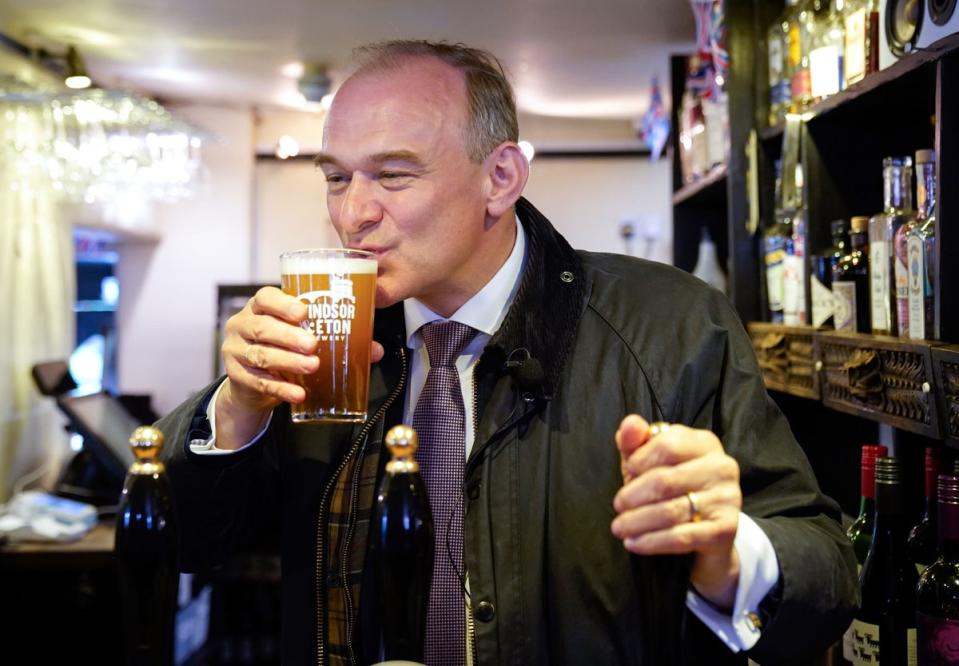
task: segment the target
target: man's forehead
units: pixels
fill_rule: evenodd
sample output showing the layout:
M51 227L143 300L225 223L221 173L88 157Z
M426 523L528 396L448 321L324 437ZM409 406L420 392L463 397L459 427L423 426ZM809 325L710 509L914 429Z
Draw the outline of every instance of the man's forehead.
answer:
M324 132L324 146L335 143L340 139L355 141L359 138L370 143L385 142L378 150L393 150L398 147L391 144L393 139L400 136L436 136L447 131L460 137L465 121L465 85L459 72L444 63L432 59L417 58L397 67L360 72L349 79L337 93L326 120Z

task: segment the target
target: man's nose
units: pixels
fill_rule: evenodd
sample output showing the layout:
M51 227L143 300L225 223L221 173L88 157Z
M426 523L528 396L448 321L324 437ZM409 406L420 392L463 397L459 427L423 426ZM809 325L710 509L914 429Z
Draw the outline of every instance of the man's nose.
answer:
M361 174L355 174L352 178L342 201L339 218L339 226L348 235L354 235L379 222L382 216L382 208L376 196L376 183L371 179Z

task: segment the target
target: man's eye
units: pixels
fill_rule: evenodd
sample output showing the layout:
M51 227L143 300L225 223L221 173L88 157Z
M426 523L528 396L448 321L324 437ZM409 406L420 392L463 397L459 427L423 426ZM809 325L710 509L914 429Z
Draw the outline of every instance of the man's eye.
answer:
M380 172L379 178L383 180L393 180L410 177L410 174L401 172Z
M345 177L339 174L327 174L326 177L326 182L331 184L336 183L341 183L346 181Z

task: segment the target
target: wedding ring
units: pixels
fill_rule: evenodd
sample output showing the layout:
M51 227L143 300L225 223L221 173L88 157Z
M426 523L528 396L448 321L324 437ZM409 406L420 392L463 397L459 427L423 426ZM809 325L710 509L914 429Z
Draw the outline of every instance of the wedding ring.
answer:
M660 434L664 433L669 430L670 426L669 422L652 422L649 427L650 436L654 437Z
M690 516L689 521L696 524L702 520L702 515L700 511L699 503L697 493L690 491L686 493L689 504Z

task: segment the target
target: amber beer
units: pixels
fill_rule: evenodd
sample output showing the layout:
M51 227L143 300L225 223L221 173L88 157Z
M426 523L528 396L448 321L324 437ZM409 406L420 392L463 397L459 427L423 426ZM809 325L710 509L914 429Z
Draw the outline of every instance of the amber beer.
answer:
M375 302L376 259L372 253L341 249L322 249L291 252L280 255L282 291L299 299L308 306L308 316L300 325L318 338L319 371L310 375L294 375L294 380L305 389L306 397L304 403L291 405L293 423L322 422L331 423L362 422L367 415L372 330Z

